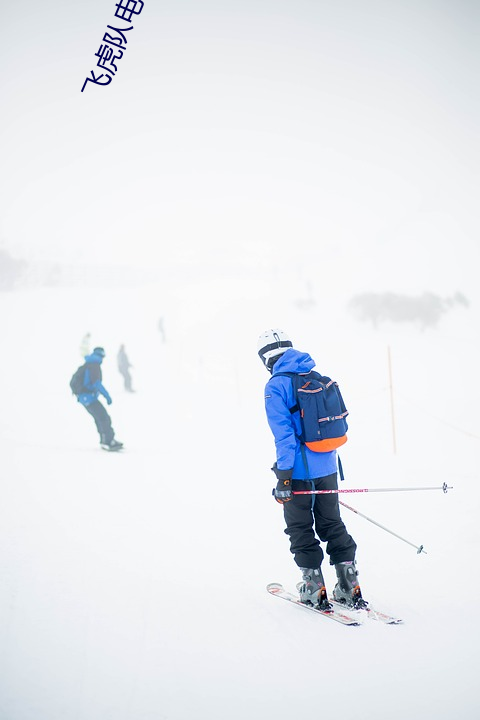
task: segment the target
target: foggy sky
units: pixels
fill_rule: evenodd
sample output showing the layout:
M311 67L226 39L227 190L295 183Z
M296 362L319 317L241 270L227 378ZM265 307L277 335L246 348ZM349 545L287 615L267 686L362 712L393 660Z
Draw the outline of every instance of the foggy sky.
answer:
M142 14L135 18L125 54L109 87L81 86L96 64L96 54L109 24L115 24L115 1L24 3L9 4L2 23L1 64L2 101L0 245L27 258L156 266L171 262L217 263L226 256L243 265L270 264L272 255L287 263L294 245L311 257L329 256L343 261L347 277L362 273L367 283L379 284L377 265L382 264L385 287L399 280L391 265L413 274L417 286L428 271L436 285L476 281L471 267L478 258L478 49L478 5L472 2L221 2L145 2Z

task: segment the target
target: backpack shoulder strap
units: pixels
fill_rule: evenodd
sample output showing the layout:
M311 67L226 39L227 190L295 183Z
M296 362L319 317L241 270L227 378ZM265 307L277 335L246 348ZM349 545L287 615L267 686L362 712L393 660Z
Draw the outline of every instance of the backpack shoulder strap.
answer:
M89 364L85 363L83 367L84 368L83 381L83 382L85 389L88 389L88 385L90 384L90 377Z

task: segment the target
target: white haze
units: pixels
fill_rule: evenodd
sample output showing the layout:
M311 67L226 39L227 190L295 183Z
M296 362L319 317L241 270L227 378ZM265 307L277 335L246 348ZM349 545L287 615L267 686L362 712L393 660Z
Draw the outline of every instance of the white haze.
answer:
M28 2L9 7L3 31L2 109L1 132L2 150L0 239L8 250L26 259L152 267L195 264L198 269L223 268L224 264L291 267L291 272L329 259L341 265L339 282L373 288L422 291L428 283L434 291L476 282L474 261L478 259L478 94L474 92L478 69L478 9L475 3L421 2L269 2L265 1L145 3L143 12L135 18L124 57L118 62L118 73L108 87L81 86L92 68L107 25L115 22L113 0L61 3L55 0L46 5ZM292 258L291 247L302 248L302 258Z

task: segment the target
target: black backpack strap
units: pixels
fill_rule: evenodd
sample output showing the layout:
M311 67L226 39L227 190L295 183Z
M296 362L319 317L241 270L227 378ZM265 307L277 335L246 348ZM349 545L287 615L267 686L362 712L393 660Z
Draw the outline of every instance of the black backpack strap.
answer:
M305 470L306 472L307 480L310 480L310 473L307 459L306 454L305 447L304 443L300 442L300 448Z

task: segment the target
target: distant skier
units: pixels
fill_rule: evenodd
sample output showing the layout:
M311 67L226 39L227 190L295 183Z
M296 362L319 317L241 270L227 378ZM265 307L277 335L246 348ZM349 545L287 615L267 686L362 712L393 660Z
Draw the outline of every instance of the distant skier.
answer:
M101 365L106 353L102 347L95 347L92 353L85 357L85 364L79 368L72 378L71 385L72 390L77 396L78 401L94 419L100 438L101 447L106 450L113 451L120 450L124 444L115 440L110 416L103 405L97 398L100 394L104 397L108 405L112 404L112 399L102 383L102 376Z
M158 323L158 329L162 339L162 342L165 343L166 341L166 335L165 331L164 318L160 316Z
M80 346L80 354L82 358L84 358L89 354L90 350L91 335L88 331L82 339Z
M293 495L292 491L337 489L337 465L336 450L318 450L319 442L307 443L316 450L310 449L300 438L302 427L294 383L297 375L302 375L302 390L308 386L308 375L315 365L309 354L293 349L292 342L281 329L265 331L258 340L258 353L267 369L272 375L265 388L265 403L267 419L275 439L277 459L272 468L277 478L277 485L273 492L275 499L284 506L285 532L290 538L290 549L298 566L302 572L303 582L298 585L301 601L329 610L329 604L321 567L324 556L319 540L327 543L326 550L335 569L338 581L333 591L334 599L350 607L365 607L357 577L355 558L356 545L341 519L337 494ZM286 376L280 373L290 373L294 375Z
M128 357L126 353L124 344L122 344L119 349L117 356L117 365L120 372L124 380L124 386L126 391L130 392L134 392L132 388L132 382L131 375L129 369L133 367L129 361Z

